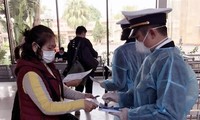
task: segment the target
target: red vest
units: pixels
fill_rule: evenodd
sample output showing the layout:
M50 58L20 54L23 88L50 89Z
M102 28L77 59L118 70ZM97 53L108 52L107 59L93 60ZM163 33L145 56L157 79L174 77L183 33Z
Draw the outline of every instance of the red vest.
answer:
M24 92L22 85L22 81L24 76L27 72L32 71L36 72L42 79L45 85L47 90L49 93L51 98L54 99L50 89L49 84L50 83L57 94L57 97L58 95L61 99L61 95L59 87L60 86L62 87L62 83L59 72L58 71L53 64L50 64L48 65L51 69L53 73L56 78L53 77L47 70L43 63L40 62L35 60L33 61L29 61L19 60L16 68L17 82L18 91L20 104L20 112L21 120L57 120L59 119L58 116L52 116L43 114L40 110L34 103L29 96L25 93ZM49 83L47 83L47 80L49 80ZM59 101L61 100L56 100ZM60 89L62 90L62 88Z

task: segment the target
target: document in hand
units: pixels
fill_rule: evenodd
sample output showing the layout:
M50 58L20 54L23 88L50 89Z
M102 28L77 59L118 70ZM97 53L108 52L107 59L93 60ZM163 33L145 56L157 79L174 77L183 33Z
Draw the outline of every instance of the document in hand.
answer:
M99 108L99 111L110 112L117 113L115 112L120 112L120 110L109 108Z
M104 106L101 102L99 105L99 111L110 112L120 112L120 107L115 107L111 106L113 107Z
M92 70L92 69L85 72L76 73L68 74L63 80L63 82L68 82L74 80L81 80L86 76L92 71Z
M100 84L100 82L96 79L90 76L89 76L91 80Z

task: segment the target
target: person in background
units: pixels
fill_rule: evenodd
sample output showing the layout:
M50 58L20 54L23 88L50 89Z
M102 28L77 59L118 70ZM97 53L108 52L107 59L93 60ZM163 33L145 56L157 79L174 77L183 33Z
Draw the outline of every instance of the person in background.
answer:
M64 47L60 47L59 50L60 51L55 54L55 58L57 62L62 61L66 61L68 56L67 52L64 51Z
M42 25L38 25L29 30L25 30L24 35L25 42L21 46L21 50L20 55L15 55L20 57L17 62L17 67L16 65L15 73L17 76L17 85L19 98L20 112L20 116L22 120L38 120L42 119L49 120L57 120L64 119L75 120L76 117L68 113L78 110L83 109L88 112L96 108L97 106L96 104L85 99L86 97L95 98L90 94L84 94L80 92L75 91L64 85L63 85L59 71L55 67L53 62L55 57L55 53L54 49L56 46L55 39L56 39L55 35L51 29L47 27ZM64 97L65 98L74 100L72 101L64 101Z
M76 29L76 37L69 42L68 47L68 52L67 50L68 56L69 56L67 60L68 62L68 70L70 70L76 49L78 49L77 55L78 59L83 66L86 71L92 69L94 70L87 76L94 76L94 71L95 71L98 64L98 61L96 59L98 56L98 54L94 49L90 41L86 37L87 30L86 29L84 26L78 26ZM85 86L86 89L85 90L86 93L92 93L93 85L93 81L88 77L86 77L86 81L79 85L74 89L81 92L83 92ZM75 115L79 115L81 113L78 111L76 111ZM62 74L65 76L68 74L66 73ZM78 46L78 44L80 44L79 48L77 48Z
M116 113L110 113L118 116L122 120L185 120L188 113L195 103L198 96L198 85L195 73L191 68L184 60L180 53L180 49L176 48L174 42L168 37L167 32L166 22L167 14L173 9L167 8L159 8L157 9L146 9L138 11L131 12L125 11L123 13L125 17L129 20L132 29L134 29L133 35L136 39L136 49L143 49L140 51L145 51L149 50L152 52L145 59L140 69L139 70L135 80L134 85L130 90L126 92L114 93L107 93L103 95L103 100L109 101L109 100L119 102L120 106L124 107L120 112Z
M135 42L135 38L131 36L132 29L128 28L130 27L130 24L128 20L125 19L127 18L123 18L123 19L117 22L117 24L119 24L120 25L122 30L121 37L120 39L123 41L125 41L125 44L131 42Z
M143 61L148 54L149 53L140 53L136 51L135 40L135 38L133 38L130 36L131 30L129 27L130 27L130 23L125 18L116 23L119 24L120 24L122 29L121 39L122 41L126 40L125 44L122 45L115 50L114 53L112 64L112 80L106 80L100 83L100 86L104 88L108 91L116 91L125 92L129 90L133 85L136 75Z

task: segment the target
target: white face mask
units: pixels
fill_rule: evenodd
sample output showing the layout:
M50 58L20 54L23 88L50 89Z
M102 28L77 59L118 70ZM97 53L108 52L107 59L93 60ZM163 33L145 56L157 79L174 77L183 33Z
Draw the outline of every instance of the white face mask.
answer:
M146 54L150 53L150 49L145 46L143 42L139 42L137 39L135 45L136 43L136 51L140 53L146 53Z
M42 50L43 52L43 59L45 62L46 63L50 63L54 61L55 57L55 52L53 51L48 51Z
M141 42L136 39L136 51L138 51L140 53L150 53L150 49L145 46L144 43L149 33L148 31L144 38L142 42Z
M154 47L155 47L155 45L150 48L147 48L144 44L145 41L149 33L149 31L148 31L144 38L142 42L138 42L140 41L136 40L136 51L140 52L141 53L150 53L151 52L150 49ZM165 25L161 26L160 26L153 28L150 29L158 29L164 27ZM157 44L156 43L156 45L157 45Z

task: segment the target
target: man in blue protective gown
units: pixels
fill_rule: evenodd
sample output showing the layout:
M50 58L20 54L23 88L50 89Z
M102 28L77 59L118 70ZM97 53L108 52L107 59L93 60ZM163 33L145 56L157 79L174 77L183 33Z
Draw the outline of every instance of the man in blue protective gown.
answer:
M198 96L198 85L195 73L193 71L189 65L184 61L181 55L179 50L175 47L174 43L171 39L167 37L166 16L173 9L167 8L160 8L158 9L148 9L132 12L123 12L124 16L129 20L132 29L134 29L133 35L134 35L137 41L136 42L137 50L142 52L143 51L149 50L152 52L144 61L137 75L135 80L134 85L128 92L112 93L107 93L103 95L103 99L107 101L112 101L119 102L120 106L125 106L119 113L110 113L117 116L122 120L185 120L188 113L195 103Z
M135 43L135 39L130 37L129 36L131 32L130 25L128 21L129 20L123 19L116 23L119 24L120 24L122 29L121 40L126 40L125 44L122 45L115 50L112 62L112 80L107 80L103 81L100 85L108 91L118 91L125 92L132 87L137 73L144 59L147 55L147 53L142 53L142 54L136 51Z

